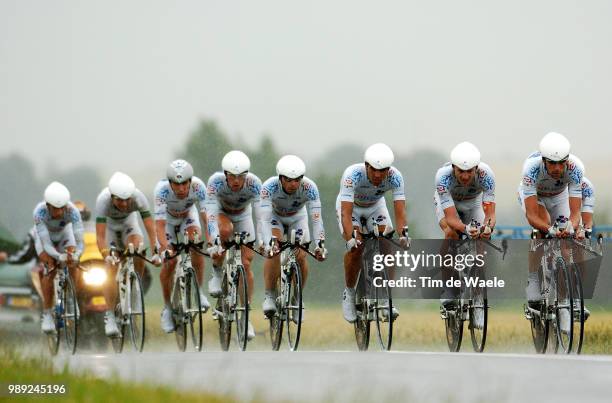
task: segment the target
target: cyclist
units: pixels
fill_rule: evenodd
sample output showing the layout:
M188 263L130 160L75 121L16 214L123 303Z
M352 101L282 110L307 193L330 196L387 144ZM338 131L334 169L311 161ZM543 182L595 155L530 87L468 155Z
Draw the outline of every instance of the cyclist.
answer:
M375 221L381 233L391 231L393 227L384 197L387 191L392 191L396 227L401 228L407 226L406 209L403 178L399 170L392 166L394 155L391 149L385 144L377 143L367 149L364 156L364 162L351 165L344 171L340 185L340 190L336 202L336 213L341 232L346 242L347 251L344 256L345 282L346 286L343 295L343 317L350 323L356 321L355 288L361 264L361 256L363 252L359 235L353 239L353 230L359 232L364 221L364 230L371 232ZM403 234L400 238L400 244L407 246L409 242L408 234ZM394 306L391 314L395 318L400 314Z
M187 233L188 240L202 240L200 218L206 223L205 203L206 193L206 187L201 179L193 175L193 168L187 161L179 159L170 163L166 170L167 178L160 180L154 190L155 206L154 215L155 215L157 238L162 256L173 253L171 244L178 242L177 234ZM163 297L165 305L161 315L161 325L163 330L168 333L174 331L175 326L173 321L170 297L176 260L172 259L165 261L160 275ZM201 288L204 269L204 257L195 252L191 251L191 259L200 287L200 295L201 307L205 312L210 308L210 304ZM199 206L199 216L196 207L196 202Z
M481 161L481 155L477 147L468 142L462 142L455 146L450 154L450 161L438 170L435 177L434 206L436 217L446 239L458 240L461 234L465 234L471 238L489 238L496 222L495 209L495 176L490 166ZM442 305L448 309L456 300L456 288L445 288L441 300ZM474 219L477 225L471 225Z
M65 186L58 182L51 182L44 191L44 200L35 207L33 214L36 230L35 249L39 259L45 265L45 272L41 281L43 301L43 310L41 326L43 333L56 333L55 325L52 314L54 299L54 278L60 263L66 263L70 271L74 272L79 261L80 256L83 250L83 224L78 210L70 201L70 192Z
M584 237L584 232L575 234L579 227L582 198L582 190L581 186L584 169L580 160L570 153L570 142L562 134L551 132L544 136L539 145L539 151L533 153L528 157L523 166L523 177L518 190L520 202L529 224L539 232L540 236L545 235L552 237L563 238L574 235L578 238ZM539 249L529 254L529 268L527 292L528 304L533 307L541 300L538 268L543 252ZM569 328L569 312L561 309L560 322L561 331L567 332ZM567 229L557 228L553 224L557 222L566 220L569 216L569 221Z
M110 179L107 187L103 189L96 199L96 238L98 248L108 267L111 279L103 290L107 305L107 310L105 314L105 332L107 336L115 336L119 334L115 319L114 310L117 300L117 288L115 279L119 261L110 254L109 245L113 245L124 250L130 242L137 248L143 241L143 237L138 220L139 215L141 218L148 236L151 250L154 254L153 261L159 264L161 260L156 253L156 236L154 222L150 212L149 204L144 194L136 188L133 180L127 175L121 172L115 172ZM141 277L144 278L145 263L141 258L134 258L134 267Z
M310 216L315 243L314 253L320 261L324 260L324 246L325 234L321 212L321 203L318 188L314 181L304 176L306 168L304 162L298 157L294 155L286 155L279 160L276 166L277 175L266 180L261 190L262 228L262 233L268 254L275 251L278 245L270 245L270 241L273 235L278 241L282 239L284 234L288 234L294 229L301 243L308 243L311 239L308 224L307 209ZM280 255L264 261L264 275L265 297L263 303L263 310L266 317L271 317L276 311L276 292L275 285L280 275ZM306 285L308 274L308 268L306 253L300 249L296 257L301 269L302 279L302 288Z
M223 273L222 267L225 253L222 247L223 242L227 242L235 232L245 232L249 234L247 242L253 243L257 237L252 215L252 205L258 224L261 218L260 197L262 182L257 176L250 172L250 161L247 155L240 151L235 150L227 153L222 160L222 166L223 172L216 172L208 179L206 202L208 238L209 251L213 260L213 273L208 285L210 296L219 297L222 292L221 285ZM251 302L254 287L253 275L251 269L251 264L254 254L252 250L243 246L241 249L242 263L245 269L248 286L248 298ZM252 325L249 320L247 338L250 340L256 336Z

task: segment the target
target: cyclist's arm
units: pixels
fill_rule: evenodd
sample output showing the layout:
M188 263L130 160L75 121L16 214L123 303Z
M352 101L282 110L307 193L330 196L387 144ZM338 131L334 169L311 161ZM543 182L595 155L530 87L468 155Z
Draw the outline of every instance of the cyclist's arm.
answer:
M496 222L496 203L494 202L483 202L483 208L485 215L485 217L483 225L488 225L490 219L490 227L492 230L495 226Z
M318 189L314 183L311 184L312 187L309 192L309 200L307 203L308 210L309 212L313 230L313 240L325 239L325 234L322 217L321 201L320 201Z
M60 253L56 250L51 241L49 233L47 228L44 223L38 223L36 224L38 236L45 252L54 259L59 259Z
M164 182L159 182L154 191L154 214L156 235L160 246L160 252L165 251L168 247L168 242L166 238L166 231L167 207L167 198L168 190L165 189Z
M153 219L150 215L145 218L143 218L143 224L148 237L151 250L151 253L155 253L154 252L157 246L157 240L155 224Z
M526 217L530 225L534 228L538 230L543 234L547 234L552 223L549 223L540 217L538 213L539 207L537 200L537 196L533 195L525 198L524 201L526 213Z
M273 209L272 202L272 196L274 190L272 184L269 179L262 187L260 195L261 203L260 201L261 219L261 230L264 243L267 245L269 244L272 237L272 231L271 222Z
M405 200L394 200L394 208L396 227L399 235L403 227L407 226L406 211L406 205Z
M583 212L581 213L583 225L585 229L592 229L593 227L593 213L589 212Z
M582 197L569 197L570 216L570 220L575 231L577 230L580 223L581 213L580 215L582 204Z
M106 217L96 217L96 238L97 246L100 252L104 258L109 255L109 251L106 238Z
M447 224L451 228L456 231L460 233L465 233L465 225L460 219L454 204L448 207L443 210Z
M352 237L353 227L352 218L353 206L353 202L345 201L341 201L341 220L343 231L343 236L345 241L349 241Z
M218 220L218 216L220 209L217 195L218 185L215 181L214 174L209 180L207 190L205 206L206 206L206 214L207 220L202 222L207 224L202 226L206 229L206 235L209 243L219 235Z
M70 207L70 218L72 223L72 227L73 233L76 243L76 247L75 254L81 256L84 250L84 228L83 223L80 216L80 212L74 207Z

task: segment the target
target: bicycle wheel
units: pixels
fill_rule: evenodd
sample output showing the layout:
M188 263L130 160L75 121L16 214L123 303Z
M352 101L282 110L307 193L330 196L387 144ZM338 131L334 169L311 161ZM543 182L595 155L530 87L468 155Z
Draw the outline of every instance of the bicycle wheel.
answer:
M183 309L183 291L181 284L182 280L177 278L173 285L173 290L171 296L171 300L172 314L175 326L175 337L179 351L185 351L186 347L186 342L187 331L185 323L185 313Z
M573 309L574 325L574 345L576 354L581 354L582 344L583 346L585 318L584 297L581 276L581 271L578 265L574 263L572 266L571 274L574 305Z
M223 351L228 351L230 345L231 337L230 305L228 302L231 286L228 279L225 269L222 281L222 295L217 299L216 308L216 313L219 326L219 334L220 346Z
M130 288L131 292L129 301L130 305L129 320L130 334L133 347L135 351L142 352L144 346L145 336L145 315L144 294L141 281L140 276L137 272L132 272L130 276Z
M390 350L392 342L393 332L393 324L394 320L392 311L393 307L390 288L386 285L383 287L375 287L375 294L374 315L379 343L382 349L386 351ZM383 281L387 280L387 275L386 271L379 272L382 277Z
M487 334L488 311L487 288L477 286L470 289L471 295L471 300L468 311L469 317L469 322L470 334L473 348L475 352L482 352L485 346ZM484 273L478 273L479 279L485 280L485 276Z
M456 307L452 309L445 309L445 319L444 317L445 325L447 342L450 352L458 352L461 346L463 333L463 327L462 310L461 303L459 303L460 306Z
M248 288L244 269L242 265L238 265L236 268L234 279L233 279L236 292L234 303L234 307L236 330L236 340L241 351L245 351L246 349L248 338L247 339L249 313Z
M60 339L60 327L61 317L60 313L63 305L61 301L57 301L52 313L55 325L55 333L50 333L46 334L47 343L51 354L53 356L57 355L59 349ZM55 291L53 295L57 295Z
M63 328L67 351L74 355L77 347L78 310L78 304L73 283L69 275L65 275L62 291L64 307L62 314Z
M363 278L363 272L360 272L357 284L355 297L356 305L357 319L354 324L356 340L359 351L367 351L369 345L370 335L370 330L369 309L368 305L365 285L365 281Z
M125 337L126 335L127 327L125 323L124 316L121 307L120 301L115 307L114 311L117 324L119 331L119 336L111 338L111 342L113 346L113 350L117 353L121 353L123 349Z
M185 272L185 296L186 308L184 320L189 332L194 349L198 352L202 350L203 332L202 312L201 308L199 287L196 279L195 272L191 267Z
M558 258L555 263L556 273L556 291L555 316L558 339L560 346L566 354L571 353L573 340L573 303L572 288L568 270L564 260L562 258ZM567 327L563 328L562 315L569 321Z
M297 351L300 339L301 331L303 307L302 292L302 287L301 268L297 263L291 266L287 279L288 285L287 290L288 290L286 311L287 337L289 347L291 351Z
M546 352L548 345L548 341L550 330L550 321L548 318L548 307L546 300L542 300L537 304L527 305L525 308L525 313L530 322L530 326L534 347L537 353L542 354ZM548 280L545 281L544 269L541 264L538 269L538 274L540 289L540 295L545 295L545 291L544 289Z
M283 317L286 317L286 299L281 284L281 278L279 275L275 288L275 295L277 295L276 302L276 313L269 318L270 333L270 337L273 351L278 351L282 340L283 326Z

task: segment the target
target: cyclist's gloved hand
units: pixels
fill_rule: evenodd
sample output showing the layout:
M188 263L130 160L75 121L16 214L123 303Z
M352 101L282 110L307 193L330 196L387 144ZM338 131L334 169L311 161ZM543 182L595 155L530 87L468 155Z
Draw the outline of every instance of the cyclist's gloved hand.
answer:
M474 226L470 225L472 224L469 224L465 225L465 232L470 238L474 238L478 237L478 227Z
M119 259L118 259L114 256L109 254L105 259L105 262L110 265L113 266L119 263Z
M324 246L324 239L318 239L316 243L316 248L315 246L314 252L317 257L320 261L326 260L327 250Z
M351 250L357 248L361 245L361 241L353 237L347 241L346 242L346 249L350 251Z
M66 253L60 253L57 260L60 262L64 263L68 261L68 254Z
M411 243L411 238L407 236L401 236L399 239L399 245L405 248L409 248Z
M152 263L156 266L158 267L161 265L162 261L162 260L159 254L155 253L151 258Z
M214 241L213 245L208 248L207 251L211 257L211 258L215 259L220 257L224 251L223 246L222 248L220 238L221 237L217 236Z

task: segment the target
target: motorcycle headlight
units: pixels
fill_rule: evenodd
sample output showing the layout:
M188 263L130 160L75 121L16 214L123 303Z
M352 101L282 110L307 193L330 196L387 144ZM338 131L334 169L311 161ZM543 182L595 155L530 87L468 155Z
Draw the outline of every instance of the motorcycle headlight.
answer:
M83 280L86 285L95 286L100 286L105 282L107 278L107 274L105 269L94 267L83 273Z

